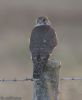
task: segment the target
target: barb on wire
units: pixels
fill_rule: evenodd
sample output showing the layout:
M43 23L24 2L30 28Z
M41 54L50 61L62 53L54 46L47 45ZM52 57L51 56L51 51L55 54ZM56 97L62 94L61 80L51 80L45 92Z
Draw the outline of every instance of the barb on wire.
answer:
M23 79L16 79L18 78L10 79L4 79L6 78L0 79L0 82L18 82L31 81L35 81L40 79L27 78L27 77ZM82 77L63 77L61 78L59 79L61 80L82 80ZM53 79L44 79L47 81L51 80Z

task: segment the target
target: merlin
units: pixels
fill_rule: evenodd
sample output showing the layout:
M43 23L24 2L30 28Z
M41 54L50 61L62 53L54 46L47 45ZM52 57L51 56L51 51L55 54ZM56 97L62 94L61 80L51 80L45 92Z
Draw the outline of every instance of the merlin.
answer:
M55 30L51 27L49 19L46 17L38 17L36 21L36 24L33 29L31 34L30 41L30 50L32 55L33 67L33 78L37 79L41 78L43 73L45 69L45 64L46 66L49 57L55 47L56 47L57 43L57 39L56 35Z

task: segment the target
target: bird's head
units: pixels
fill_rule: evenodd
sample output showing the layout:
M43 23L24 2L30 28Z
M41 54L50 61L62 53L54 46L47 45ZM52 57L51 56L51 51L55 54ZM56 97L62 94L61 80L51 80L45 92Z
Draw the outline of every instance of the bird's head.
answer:
M49 25L50 23L48 17L38 17L36 21L36 26L45 25Z

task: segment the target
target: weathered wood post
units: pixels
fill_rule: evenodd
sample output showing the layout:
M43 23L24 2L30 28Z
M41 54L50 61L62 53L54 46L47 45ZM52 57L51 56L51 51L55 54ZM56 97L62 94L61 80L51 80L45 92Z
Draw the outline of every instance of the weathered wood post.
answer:
M45 69L44 73L42 77L42 79L34 80L33 87L34 87L33 90L33 100L50 100L49 88L48 87L48 82L50 82L51 87L52 95L54 99L54 100L58 100L58 91L59 77L59 70L61 65L59 64L61 63L55 60L48 60L48 62Z

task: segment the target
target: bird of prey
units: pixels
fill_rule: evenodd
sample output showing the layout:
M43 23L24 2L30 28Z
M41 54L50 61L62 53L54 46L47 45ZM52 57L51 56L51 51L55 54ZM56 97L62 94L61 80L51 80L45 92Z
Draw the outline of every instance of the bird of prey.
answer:
M49 57L53 50L56 46L57 44L57 40L55 31L51 26L49 21L47 17L43 16L44 17L38 17L36 21L36 24L33 30L32 31L30 39L30 45L29 45L32 56L33 66L33 78L37 79L41 78L42 75L44 71L45 67L45 66L47 63Z

